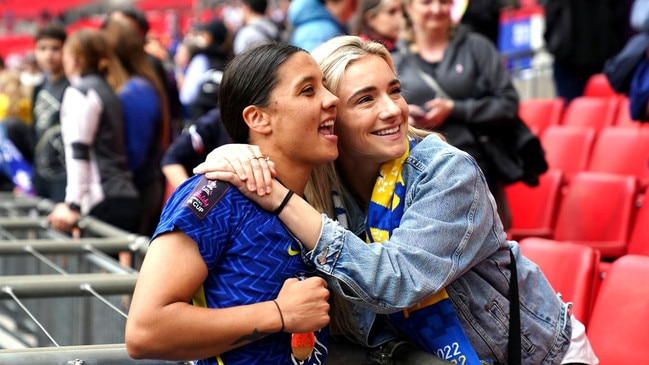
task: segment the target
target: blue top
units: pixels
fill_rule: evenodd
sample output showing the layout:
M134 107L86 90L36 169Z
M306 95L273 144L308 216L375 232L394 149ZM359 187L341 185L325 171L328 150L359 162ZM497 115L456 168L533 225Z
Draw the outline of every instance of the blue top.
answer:
M649 32L649 0L634 0L632 5L630 17L630 23L633 29L637 31L644 32Z
M309 253L318 270L330 276L329 287L357 305L354 311L363 340L372 345L385 341L387 336L384 332L370 331L375 324L376 313L392 313L410 307L446 287L464 329L480 359L490 359L503 364L507 363L509 308L510 248L516 257L521 315L521 351L526 363L543 365L560 364L570 344L571 328L567 305L562 302L538 267L521 255L517 242L508 241L496 211L496 207L480 169L471 156L441 140L438 136L432 135L419 142L404 163L403 178L406 185L405 209L399 227L394 230L389 240L379 244L367 244L355 234L343 229L341 225L323 215L323 227L321 237L314 250ZM350 229L357 234L364 231L364 216L360 208L345 202Z
M202 288L207 308L223 308L269 301L276 298L285 280L306 269L300 254L301 247L274 215L261 209L228 183L206 180L202 174L190 178L178 187L165 206L153 238L163 233L179 229L195 241L209 271ZM283 332L272 334L252 343L220 355L221 363L215 357L198 361L199 365L216 364L297 364L298 360L292 359L289 333ZM327 329L316 332L316 346L310 358L302 364L313 365L324 364L327 351Z
M119 96L124 114L125 134L129 169L134 172L134 179L138 187L144 186L154 180L161 177L159 163L162 153L159 149L158 140L162 117L160 100L153 85L143 77L136 76L130 78L119 92Z
M215 108L198 118L193 124L174 140L174 141L164 153L160 165L165 166L175 164L183 165L188 177L193 175L192 169L203 162L212 150L224 144L233 143L221 121L220 112L219 108Z
M179 91L179 98L182 105L189 107L196 99L200 91L200 86L204 80L204 76L210 67L210 62L208 56L202 53L199 53L192 57L192 58L186 69L183 83Z
M290 39L290 43L294 45L302 48L309 52L329 39L339 35L349 34L346 26L342 23L326 9L323 2L319 0L292 0L289 7L287 17L288 22L292 25L293 29Z

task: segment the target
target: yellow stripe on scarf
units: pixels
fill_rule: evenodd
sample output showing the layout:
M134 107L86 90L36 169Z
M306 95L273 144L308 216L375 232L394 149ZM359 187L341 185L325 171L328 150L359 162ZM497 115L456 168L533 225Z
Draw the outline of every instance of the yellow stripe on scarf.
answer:
M398 206L401 201L401 197L394 193L397 184L404 185L402 174L402 170L403 164L409 155L410 144L406 141L406 152L399 158L382 164L372 193L371 200L374 203L391 210ZM374 242L382 242L388 239L390 234L387 230L375 227L372 227L370 222L369 231ZM368 243L371 241L368 238Z
M371 202L378 205L384 209L384 218L390 219L389 216L392 212L401 202L401 198L399 194L395 194L395 189L398 184L405 185L402 175L402 170L404 162L409 155L410 147L410 143L406 143L406 152L399 158L382 164L380 169L379 176L376 181L371 198ZM403 311L407 319L411 312L421 309L436 303L444 299L448 298L448 294L445 288ZM367 242L375 242L380 243L390 238L390 231L372 226L372 222L368 219L369 231L371 238L367 237ZM372 219L378 219L374 214ZM379 224L376 220L375 224Z
M434 304L449 297L446 289L443 289L427 298L408 308L403 310L405 318L409 317L410 313Z

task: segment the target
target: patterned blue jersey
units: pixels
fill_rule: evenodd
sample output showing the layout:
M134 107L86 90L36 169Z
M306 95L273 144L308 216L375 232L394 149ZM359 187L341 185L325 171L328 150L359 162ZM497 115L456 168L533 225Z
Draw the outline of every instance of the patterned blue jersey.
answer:
M305 269L300 253L300 247L277 218L272 214L265 211L244 196L228 183L207 180L200 174L185 181L171 196L164 209L157 229L153 236L179 228L196 242L209 271L208 275L203 285L204 305L210 308L220 308L251 304L275 299L286 279ZM197 364L243 364L299 364L316 365L325 363L327 350L327 329L316 332L316 345L310 358L302 363L291 356L290 333L276 333L247 345L212 358L201 360Z

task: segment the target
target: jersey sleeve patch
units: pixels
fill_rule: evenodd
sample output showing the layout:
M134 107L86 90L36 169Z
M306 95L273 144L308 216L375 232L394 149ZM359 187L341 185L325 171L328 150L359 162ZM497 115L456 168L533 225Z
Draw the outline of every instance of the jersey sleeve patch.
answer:
M199 218L202 220L224 195L231 185L225 182L220 181L210 180L203 176L197 183L189 197L183 205L187 207Z

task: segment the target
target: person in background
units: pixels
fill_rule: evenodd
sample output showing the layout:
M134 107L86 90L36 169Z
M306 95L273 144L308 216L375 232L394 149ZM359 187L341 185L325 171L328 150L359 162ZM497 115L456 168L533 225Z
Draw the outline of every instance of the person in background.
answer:
M325 41L339 35L349 34L348 23L356 10L356 0L292 0L289 6L287 16L287 20L291 29L290 43L306 50L310 51Z
M31 116L31 87L22 84L19 70L11 68L0 70L0 191L11 191L15 194L34 195L33 182L33 169L31 165L33 158L32 146L33 142L33 137L30 132Z
M217 99L217 89L207 95L201 93L203 85L211 80L212 77L220 78L225 65L230 57L230 50L231 38L224 23L217 19L214 19L209 22L201 25L198 29L195 41L199 48L188 64L183 83L180 89L180 100L188 115L189 119L194 119L202 115L215 106Z
M20 78L21 84L29 91L30 97L33 90L33 88L42 83L44 78L44 74L42 69L40 68L33 52L27 52L23 59L22 66L20 70Z
M34 195L32 162L33 158L33 138L27 120L31 120L30 110L30 103L26 93L21 91L25 88L21 84L18 71L14 69L2 69L0 73L0 105L1 109L0 126L0 191L10 191L15 194Z
M135 359L198 360L198 365L215 364L298 364L291 351L291 333L315 332L315 346L309 356L298 363L307 365L324 364L327 357L327 327L329 320L329 293L322 278L314 277L298 280L300 273L308 271L299 254L299 244L282 225L276 215L263 210L226 182L213 182L198 174L181 184L167 202L139 273L126 325L125 338L128 355ZM308 53L294 46L278 43L268 43L253 48L235 57L226 68L221 86L221 119L235 141L259 144L283 171L278 177L300 196L315 165L333 161L337 157L336 138L333 134L333 125L339 100L326 89L321 71ZM267 163L264 155L249 155L258 164Z
M564 98L567 104L575 98L582 95L587 81L593 75L602 72L606 61L621 50L625 43L628 20L628 11L626 2L618 0L602 0L598 1L582 0L545 0L545 8L546 28L544 36L548 50L554 58L553 67L553 75L557 96Z
M633 0L630 9L630 16L629 23L631 27L634 31L641 32L649 32L649 0Z
M241 0L241 5L243 26L239 28L234 37L233 46L233 51L235 55L240 53L249 48L264 42L280 41L280 28L270 18L266 16L266 10L268 5L267 0Z
M15 195L34 195L33 182L33 169L30 162L32 142L31 138L30 129L24 122L15 118L11 117L0 121L0 191L11 192Z
M390 51L394 50L401 30L402 18L401 0L359 0L358 9L354 21L354 26L352 33L366 40L378 41L384 45Z
M60 114L61 104L64 92L70 84L65 74L62 61L63 47L67 37L66 29L60 23L49 23L38 30L35 36L35 57L40 68L46 73L43 83L35 87L33 95L32 126L34 143L33 147L34 187L36 195L50 200L55 203L63 202L65 197L66 173L64 144L61 137Z
M32 109L32 87L22 83L19 70L11 69L0 70L0 120L11 118L17 119L30 126L32 122L31 107Z
M473 156L486 176L490 189L496 200L501 220L506 230L511 226L511 216L504 192L504 185L497 178L491 161L484 152L477 136L481 129L496 125L514 124L518 117L519 95L512 82L510 73L503 64L501 56L494 44L480 34L469 31L466 26L455 24L451 18L452 0L405 0L404 4L406 25L403 39L399 43L396 51L392 53L397 71L403 86L403 95L410 107L411 122L414 126L434 130L444 135L448 142ZM441 91L432 86L427 78L433 78Z
M255 166L244 157L254 151L264 153L262 146L214 152L217 163L200 165L195 171L209 178L229 181L265 209L272 210L282 202L279 218L302 243L306 255L335 292L354 304L355 327L348 328L348 335L363 344L375 346L385 340L385 332L380 329L386 314L391 324L427 351L455 363L483 363L514 364L517 351L520 364L597 364L582 324L570 314L570 305L562 301L537 266L522 255L516 242L508 241L483 174L471 156L447 143L436 133L427 134L408 128L408 108L390 56L384 47L350 36L333 38L311 52L324 73L328 88L341 99L336 122L339 156L336 162L315 171L304 198L292 194L276 179L270 179L273 170L253 172L252 168L268 169L269 165ZM465 351L459 356L442 348L431 348L431 339L444 334L451 329L451 321L442 322L428 311L437 302L435 298L445 288L467 337L480 360L472 362ZM509 323L515 321L514 312L520 315L518 328ZM332 332L337 319L346 318L332 314ZM448 348L463 350L462 346L455 343ZM275 165L277 174L281 173L281 166Z
M71 85L65 90L61 106L61 132L65 150L67 181L65 201L57 204L48 216L48 221L53 229L70 233L83 215L89 215L113 226L129 232L136 232L140 216L138 191L132 180L132 174L128 168L125 142L123 112L115 89L126 82L128 76L110 47L102 31L94 29L83 28L69 35L63 47L63 67Z
M155 32L149 31L145 37L143 49L147 54L152 56L159 60L162 64L165 70L166 77L170 76L173 69L173 60L170 52L170 48L165 43L171 41L166 40L164 36Z
M466 25L474 32L479 33L491 40L493 44L497 46L498 42L500 22L500 13L504 6L513 6L513 4L506 4L510 3L518 1L506 0L483 0L477 1L468 1L467 7L460 21L462 24Z
M129 168L133 173L134 182L138 190L142 211L142 217L136 233L149 236L154 232L161 211L164 194L165 181L160 166L162 156L170 144L170 117L167 96L162 83L157 76L143 49L142 39L136 35L137 30L129 23L122 20L109 20L103 26L106 37L129 77L124 84L117 86L118 94L124 115L126 144Z
M204 160L209 152L218 147L224 144L231 143L231 139L221 121L220 110L216 107L196 120L175 140L165 152L161 162L162 171L165 175L168 186L172 189L176 189L180 184L193 175L192 169Z
M174 70L166 67L166 63L155 55L147 52L147 59L152 65L160 81L163 85L165 90L169 108L171 141L179 134L182 127L182 117L183 119L182 106L179 97L179 88L176 81ZM148 42L148 34L150 29L150 25L143 11L127 2L123 5L119 5L113 8L106 19L119 20L119 19L128 21L134 28L138 30L138 36L142 39L143 49L147 50L146 45Z
M276 0L270 4L275 4L271 8L269 14L270 19L276 24L280 31L280 38L282 42L288 42L290 36L290 32L289 25L287 19L287 15L291 0Z
M175 52L173 56L174 70L176 81L178 88L181 88L183 83L186 71L189 63L199 48L192 42L188 39L184 39L176 48Z

